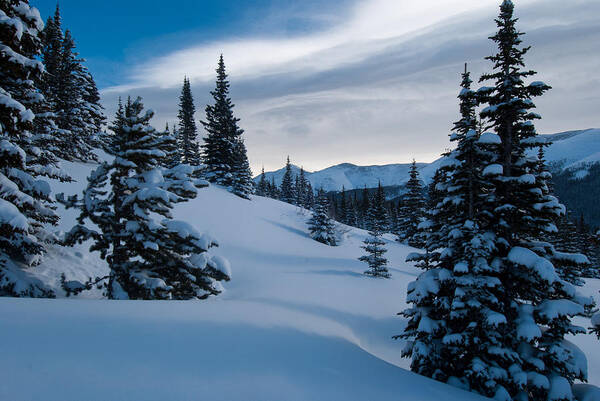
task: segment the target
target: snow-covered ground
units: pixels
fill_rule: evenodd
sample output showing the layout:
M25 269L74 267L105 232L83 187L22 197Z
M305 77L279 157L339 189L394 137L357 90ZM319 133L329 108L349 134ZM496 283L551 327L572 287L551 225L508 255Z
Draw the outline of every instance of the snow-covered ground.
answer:
M255 196L251 202L241 199L216 186L200 190L198 199L177 206L176 216L213 235L222 244L211 252L228 258L232 266L232 280L225 284L226 292L204 301L117 301L99 300L99 290L76 298L51 300L0 298L0 400L261 400L355 400L474 401L482 398L406 371L409 361L399 357L403 343L390 337L403 331L404 319L395 315L405 307L406 287L419 271L403 260L413 249L399 244L387 237L392 278L388 280L370 278L361 274L367 266L357 260L362 253L360 246L367 232L343 226L341 246L330 247L311 240L307 235L306 216L301 209L270 199ZM80 279L106 271L104 263L81 246L74 250L55 248L35 273L47 282L59 272ZM590 383L600 385L600 341L588 334L576 339L589 357ZM91 165L70 164L68 170L80 181L76 184L61 184L62 189L71 195L83 187ZM583 291L598 297L599 281L591 281ZM73 223L74 213L66 213L61 228L66 229Z

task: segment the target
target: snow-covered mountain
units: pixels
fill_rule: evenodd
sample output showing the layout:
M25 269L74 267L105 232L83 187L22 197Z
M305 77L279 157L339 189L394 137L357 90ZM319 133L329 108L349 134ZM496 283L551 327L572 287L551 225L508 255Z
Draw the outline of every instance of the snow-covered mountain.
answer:
M396 164L365 166L359 166L349 163L344 163L313 172L304 172L314 189L322 187L328 191L337 191L343 188L349 189L357 189L365 187L371 188L376 187L380 179L383 186L393 186L405 184L408 180L408 175L410 164ZM564 169L572 168L582 170L581 174L585 174L585 168L588 164L600 162L600 128L583 130L563 132L543 136L553 143L546 150L546 158L553 168ZM421 177L425 182L429 182L439 166L441 158L431 163L417 163ZM276 184L280 184L285 172L285 168L272 172L266 172L265 177L270 181L274 176ZM300 168L293 166L293 173L298 174ZM256 182L260 179L260 175L255 178Z

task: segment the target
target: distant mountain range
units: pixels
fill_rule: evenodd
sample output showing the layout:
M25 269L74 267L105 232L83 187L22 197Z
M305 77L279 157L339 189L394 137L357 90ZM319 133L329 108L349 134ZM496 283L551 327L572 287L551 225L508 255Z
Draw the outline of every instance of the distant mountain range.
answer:
M398 164L359 166L349 163L343 163L313 172L305 172L307 178L315 189L322 188L328 191L339 191L343 188L348 189L371 188L376 187L379 181L385 186L402 186L407 182L410 164ZM542 135L553 143L546 149L546 159L554 173L559 173L566 170L573 172L575 178L581 178L588 174L590 165L600 162L600 128L583 130L563 132L554 134ZM431 163L417 163L421 178L427 183L431 180L442 159L438 159ZM274 176L276 184L280 184L285 172L285 167L276 171L264 173L269 182ZM293 173L298 175L300 168L296 166L292 166ZM255 178L256 183L260 179L260 175Z

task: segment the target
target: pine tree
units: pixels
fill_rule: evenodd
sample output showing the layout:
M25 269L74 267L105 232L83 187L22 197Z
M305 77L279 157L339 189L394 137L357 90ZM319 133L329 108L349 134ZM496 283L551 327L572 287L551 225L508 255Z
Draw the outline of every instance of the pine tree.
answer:
M57 3L54 16L48 18L42 33L42 58L45 69L45 71L40 80L40 88L49 102L55 104L58 94L56 92L60 84L62 46L64 37L62 29L62 21L58 4Z
M306 180L305 173L303 167L301 167L299 175L296 178L295 189L295 193L296 197L295 204L300 207L307 208L307 187L308 181Z
M246 148L242 137L243 131L238 125L239 119L234 116L233 111L234 106L229 96L229 82L227 78L222 54L218 62L216 86L211 93L215 104L205 106L206 120L201 122L207 132L202 149L202 159L206 167L209 181L232 188L232 192L248 199L253 190L252 177L246 152Z
M45 251L45 243L57 240L46 227L57 223L59 217L55 212L49 183L42 176L62 179L62 175L55 165L54 155L43 147L46 138L36 132L35 112L45 101L36 85L41 79L43 65L37 58L41 52L40 34L43 24L36 9L30 7L27 1L0 1L0 103L0 296L51 297L55 295L42 282L32 277L28 271L29 267L39 264Z
M456 383L488 396L496 392L496 382L490 373L496 365L494 350L504 333L500 326L503 319L497 300L502 295L497 274L489 262L494 245L484 227L487 223L486 202L487 193L491 186L485 172L490 150L481 145L475 118L476 94L471 89L472 80L465 68L462 78L459 96L461 118L454 125L450 139L457 144L456 149L445 154L442 165L435 175L429 190L428 209L424 219L418 226L418 232L425 245L425 252L408 255L407 261L412 261L424 271L409 287L408 301L414 305L402 313L410 321L401 337L410 340L403 354L412 358L411 368L416 372L449 383ZM484 135L482 143L487 142Z
M579 233L568 212L564 215L557 218L556 221L557 232L549 235L549 241L560 254L576 254L581 253L579 239ZM586 262L582 260L581 263L573 263L568 257L561 260L552 260L554 266L558 275L564 280L569 282L575 285L580 286L584 284L582 277L584 277L584 272L588 267Z
M68 292L77 292L91 287L91 283L107 280L107 297L119 299L202 299L221 292L220 280L229 280L229 265L224 259L207 256L208 248L218 245L213 239L201 234L186 222L173 220L171 214L174 203L183 202L196 196L196 187L208 185L202 180L194 180L195 168L187 164L179 164L170 169L165 167L169 154L176 146L175 138L165 133L159 133L148 123L154 114L149 111L143 114L143 106L140 98L132 102L128 100L126 107L118 111L112 128L115 134L108 148L115 159L112 163L104 162L90 176L87 187L81 200L74 197L62 201L69 207L80 208L78 223L67 236L66 242L70 244L92 239L91 251L100 251L101 257L107 260L110 270L109 276L93 279L86 283L62 282ZM87 219L93 224L93 228L86 227ZM110 193L105 189L110 184Z
M273 199L280 199L281 195L279 189L276 184L275 182L275 178L273 176L269 185L269 191L270 189L269 196Z
M197 141L197 129L194 117L195 113L195 108L189 79L186 77L183 82L181 93L179 99L178 124L178 130L180 143L179 144L182 162L188 164L195 166L200 163L199 156L199 147Z
M362 197L359 210L360 216L360 228L370 230L371 226L370 220L369 211L371 207L370 196L367 188L364 186L362 193Z
M308 222L310 234L313 239L324 244L332 246L337 245L335 234L335 228L333 222L329 216L328 212L330 204L328 199L322 187L318 192L315 208L313 213Z
M293 177L290 160L288 155L286 163L285 171L280 188L280 200L288 203L293 204L295 200L295 197L293 185Z
M388 251L384 248L385 241L381 238L386 228L387 220L387 212L385 206L385 197L383 189L379 181L377 192L374 197L369 210L369 217L370 225L369 236L365 238L363 249L369 254L361 256L359 260L368 264L369 268L364 274L374 277L390 278L391 276L387 268L387 259L382 256Z
M95 146L102 146L102 141L104 136L102 132L106 119L104 115L104 108L100 103L100 95L93 77L86 67L80 64L80 75L79 77L82 103L80 107L82 111L85 127L85 135L90 138L90 143Z
M497 399L573 399L569 390L558 396L549 397L577 380L585 380L586 373L577 368L573 346L564 342L565 335L581 333L585 330L572 324L571 317L583 314L588 301L577 295L572 285L559 278L551 261L565 256L556 254L552 246L543 240L555 229L553 220L565 210L555 197L544 194L544 189L536 175L536 160L527 156L527 151L546 143L537 137L533 121L542 117L531 111L536 106L531 99L541 95L551 87L539 81L525 85L524 80L534 75L534 71L526 70L523 58L530 48L521 46L523 34L516 29L513 2L506 0L500 5L500 14L496 21L498 32L490 38L498 47L497 54L485 58L493 63L493 72L481 76L481 81L492 81L494 86L480 89L478 93L487 105L481 112L481 117L487 120L497 135L497 150L483 173L498 172L489 176L492 186L485 212L489 213L488 236L493 241L492 254L487 263L498 276L500 293L495 297L499 315L494 319L503 334L494 339L494 343L508 357L493 356L493 369L487 370L492 380L486 382L482 392Z
M250 199L250 194L253 194L255 190L252 174L247 156L246 147L243 138L239 137L234 147L233 180L231 192L245 199Z
M46 118L51 121L46 129L47 134L53 134L55 147L54 152L63 159L88 161L97 159L90 147L100 145L104 135L99 135L104 123L103 108L100 104L100 97L94 80L75 50L75 42L68 29L63 35L60 11L57 5L54 16L49 18L42 36L42 58L46 71L40 78L39 85L48 104L48 110L45 110Z
M340 201L338 209L338 213L337 220L342 223L344 224L348 224L348 207L347 203L345 187L343 185L340 195Z
M403 198L402 208L399 212L398 233L398 241L407 243L411 246L420 247L424 245L417 236L418 232L418 227L424 215L425 202L423 186L414 159L410 169L410 178L406 185L407 191Z
M308 210L313 210L313 209L315 205L315 199L313 187L309 181L307 181L306 188L306 197L305 208Z
M346 221L345 225L346 224L350 226L357 227L358 225L357 217L356 198L352 199L352 196L349 196L347 202ZM355 191L355 195L356 197L356 193Z
M256 195L261 196L269 196L268 193L269 190L265 175L264 167L262 167L260 178L259 182L256 188Z

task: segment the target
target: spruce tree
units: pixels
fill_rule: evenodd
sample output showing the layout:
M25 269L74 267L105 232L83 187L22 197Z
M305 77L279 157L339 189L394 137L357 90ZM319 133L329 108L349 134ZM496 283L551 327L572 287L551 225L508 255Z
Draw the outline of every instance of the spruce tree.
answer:
M255 190L252 174L247 156L246 147L243 138L240 137L235 144L234 148L232 188L231 192L245 199L250 199L250 194L253 194Z
M503 318L497 302L502 293L496 273L489 261L494 246L484 227L487 223L486 202L487 193L491 186L485 170L489 159L485 136L482 141L476 129L476 94L471 88L470 74L466 70L462 75L460 94L460 120L456 122L450 140L456 143L456 149L445 154L440 168L435 175L429 191L428 209L424 219L418 226L418 231L425 245L425 252L408 255L407 261L413 261L424 272L409 286L408 300L413 306L402 313L409 321L404 333L398 337L409 339L404 355L412 358L411 370L444 382L460 384L487 396L495 394L497 384L491 373L496 365L495 347L504 333L501 326Z
M264 167L262 167L260 178L259 182L256 188L256 195L261 196L269 196L268 192L269 190L265 175Z
M27 1L5 1L0 2L0 94L0 296L52 297L54 293L40 281L32 277L28 271L29 267L39 264L45 251L45 243L57 240L46 227L57 223L59 217L55 212L49 183L41 177L46 176L60 179L62 175L55 164L54 155L44 148L45 137L37 135L35 122L35 111L45 100L36 86L44 70L42 63L37 60L41 50L40 35L43 25L37 9L30 7Z
M60 84L60 78L61 60L63 39L62 22L59 7L57 3L54 16L49 17L42 32L42 58L45 69L45 72L40 80L40 87L46 98L50 103L54 104L58 96L56 92Z
M187 164L179 164L170 169L165 167L169 154L176 147L175 138L165 133L159 133L148 123L154 114L150 111L143 113L143 106L139 97L132 103L129 99L124 109L119 110L112 128L115 134L107 149L114 158L113 163L103 162L90 176L87 187L81 200L74 197L62 201L68 206L81 209L77 224L66 237L66 242L70 244L92 239L91 251L100 251L101 257L107 260L110 270L110 275L73 286L73 281L65 282L67 291L77 292L105 279L107 297L115 299L202 299L221 292L220 280L229 280L229 267L225 259L207 256L208 248L218 245L213 239L201 234L192 226L185 222L172 220L171 211L175 203L186 201L196 196L197 188L207 184L202 180L194 180L195 168ZM90 228L85 225L88 220L94 225ZM110 193L105 188L110 185Z
M99 135L104 123L103 108L100 104L100 97L95 83L92 76L83 64L85 60L81 59L75 49L75 42L69 30L63 33L60 12L58 5L54 16L49 18L42 36L42 58L46 72L40 77L39 84L49 106L45 116L57 125L46 130L54 136L55 147L54 152L63 159L70 160L96 160L96 156L91 150L92 146L99 146L103 136Z
M223 57L221 54L216 72L217 72L216 87L211 93L214 103L206 106L206 121L201 121L207 133L202 146L202 160L206 167L206 174L209 181L231 188L233 192L242 197L248 198L253 191L252 176L249 165L245 145L242 137L243 131L238 125L239 119L234 116L233 111L234 106L229 96L229 82L227 78Z
M368 190L365 185L362 191L362 197L359 210L360 214L360 228L370 230L371 226L370 221L369 211L371 208L370 196Z
M346 210L346 224L350 226L356 227L358 226L357 217L357 210L355 200L356 198L353 200L352 196L349 196L347 201Z
M496 21L498 32L490 38L498 47L498 53L485 58L493 63L493 72L481 76L481 81L492 81L493 86L480 89L478 93L487 105L480 113L498 137L498 146L483 174L489 176L492 186L487 199L485 213L491 217L485 227L492 242L492 251L487 263L495 273L499 282L495 305L499 313L494 319L501 334L492 343L505 355L491 355L493 363L487 374L492 380L487 382L481 392L497 399L573 399L569 386L576 380L586 380L586 373L578 368L574 346L565 342L565 335L581 333L585 330L571 323L572 317L582 314L591 301L577 295L574 287L556 274L552 261L565 256L555 254L553 247L544 239L555 230L554 219L564 212L564 208L553 195L546 194L536 174L537 160L527 156L527 151L543 145L545 141L538 137L533 122L541 117L531 110L536 107L532 100L551 88L542 82L524 83L536 72L525 69L524 57L530 48L521 46L523 33L517 30L513 2L506 0L500 5L500 14Z
M281 184L279 192L280 200L288 203L293 204L295 200L294 186L293 181L293 175L291 167L291 163L288 155L286 163L285 172Z
M387 268L387 259L382 256L388 251L384 246L385 242L382 238L387 222L387 212L385 206L385 197L383 189L380 182L379 182L377 191L370 206L369 213L370 228L369 235L365 239L362 248L368 253L358 259L368 264L369 268L364 274L374 277L388 278L392 277Z
M317 241L327 245L333 246L337 245L335 234L335 227L333 222L329 215L329 201L323 189L321 187L318 192L318 193L314 210L311 217L308 222L309 229L311 237L312 238Z
M182 163L189 164L195 166L200 163L199 156L199 147L197 141L197 129L194 117L196 111L193 100L189 79L186 77L183 82L181 93L179 99L178 123L179 145Z
M417 236L418 232L418 226L423 218L424 214L425 202L423 185L419 177L418 170L414 159L410 169L410 178L406 185L407 193L403 196L402 208L399 213L398 232L398 241L407 243L411 246L418 247L424 246Z
M306 180L305 173L303 167L301 167L299 175L296 178L295 191L296 199L295 204L300 207L307 208L307 187L308 181Z
M340 200L338 209L338 213L337 220L342 223L344 224L348 224L348 207L347 203L345 187L343 185L340 195Z
M313 210L313 209L315 205L315 197L313 188L310 182L308 181L307 180L306 189L306 197L305 208L308 210Z
M269 196L273 199L280 199L281 195L279 189L276 184L274 176L273 176L269 185Z

